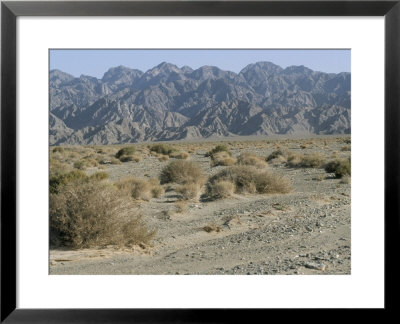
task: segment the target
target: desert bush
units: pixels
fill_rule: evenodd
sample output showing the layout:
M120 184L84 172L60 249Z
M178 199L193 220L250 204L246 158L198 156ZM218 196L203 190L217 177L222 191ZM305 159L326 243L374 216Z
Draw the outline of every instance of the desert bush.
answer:
M64 154L64 148L62 147L55 147L52 151L53 153L57 153L57 152L62 154L63 152Z
M87 165L85 161L84 160L80 160L75 162L74 161L73 167L79 170L83 170L86 169Z
M349 175L346 175L342 176L340 183L343 184L350 184L351 182L351 177Z
M157 156L157 157L160 162L164 162L169 160L169 156L167 155L161 155Z
M69 183L76 183L74 184L78 185L81 183L85 183L89 181L89 177L83 172L78 170L73 170L73 171L66 173L51 175L49 181L49 192L52 193L58 193L60 187Z
M279 175L266 171L260 171L252 166L233 166L225 169L210 178L206 186L207 192L212 192L214 183L224 180L234 184L236 193L288 193L291 189L291 185L287 179Z
M266 159L268 161L270 161L281 157L286 158L288 154L288 151L281 148L277 148L279 149L273 151Z
M110 162L111 162L111 164L117 165L121 164L121 161L119 159L113 158L112 158Z
M177 159L189 159L190 157L189 153L185 152L174 152L170 153L169 157Z
M180 186L176 188L176 192L177 192L182 195L182 196L184 200L189 200L193 199L198 198L200 190L200 185L197 183L185 183L187 184L180 185Z
M136 209L133 201L125 196L121 196L119 192L112 185L102 182L89 181L78 184L70 183L63 185L59 193L50 195L50 244L53 246L65 246L73 248L77 248L100 247L108 245L127 246L138 244L148 244L155 235L155 231L150 231L143 221L141 216Z
M177 150L173 147L169 145L163 144L154 144L149 146L150 151L153 152L160 154L166 155L170 155L172 153L176 151Z
M242 165L251 165L256 167L257 168L264 168L268 166L268 164L261 158L255 154L250 152L244 152L237 157L237 164Z
M209 224L203 227L202 229L208 233L213 232L221 232L222 230L222 228L221 227L217 225L212 223L213 224Z
M325 171L328 173L335 173L336 178L341 178L344 176L351 176L351 160L350 158L348 159L340 159L332 161L331 161L325 165Z
M211 165L214 166L230 166L235 164L236 163L236 159L232 157L227 152L223 151L215 153L212 156Z
M109 177L108 173L104 172L97 172L93 174L88 178L91 180L99 180L97 181L108 179Z
M342 151L351 151L351 145L346 145L342 147L341 150Z
M116 158L119 159L124 156L130 156L134 154L136 150L135 149L134 147L130 146L128 147L126 147L119 150L115 155Z
M225 152L231 156L232 156L232 154L229 149L226 145L217 145L217 146L213 148L213 149L206 153L205 157L209 157L213 158L213 155L219 152Z
M176 160L171 162L166 166L165 166L161 172L160 177L161 184L174 182L179 184L196 183L203 181L204 177L203 171L201 169L197 164L191 161L183 160Z
M131 177L127 178L123 178L116 182L115 184L118 189L135 199L149 200L153 198L159 197L163 193L163 189L160 185L148 180Z
M174 205L177 213L182 213L186 212L188 207L186 202L187 201L179 200L175 202Z
M216 181L207 185L206 190L206 196L212 199L221 199L229 197L233 194L235 190L235 186L232 182L228 181L220 180L222 181Z
M287 165L291 167L313 168L318 168L322 166L324 162L324 160L322 156L318 153L306 154L308 155L294 154L293 153L288 156L287 161Z

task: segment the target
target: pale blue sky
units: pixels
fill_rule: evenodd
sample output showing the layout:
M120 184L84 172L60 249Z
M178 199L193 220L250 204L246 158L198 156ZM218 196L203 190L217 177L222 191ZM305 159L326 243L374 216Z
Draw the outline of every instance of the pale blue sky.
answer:
M122 65L140 70L144 72L163 62L171 63L181 67L185 65L195 69L205 65L211 65L237 73L248 64L263 61L269 61L284 68L293 65L303 65L313 70L332 73L350 72L351 68L350 50L235 50L125 50L95 50L50 50L50 69L58 69L78 77L83 74L101 78L109 68Z

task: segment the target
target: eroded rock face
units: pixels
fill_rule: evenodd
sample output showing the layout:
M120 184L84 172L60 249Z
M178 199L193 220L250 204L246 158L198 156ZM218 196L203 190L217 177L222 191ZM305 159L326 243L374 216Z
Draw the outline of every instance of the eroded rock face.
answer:
M260 62L248 65L238 74L210 66L204 66L196 70L186 67L179 68L175 65L164 62L145 72L121 66L109 69L101 79L83 75L77 78L58 70L50 70L50 144L56 145L69 144L112 144L126 142L205 138L212 136L289 134L331 134L350 133L351 74L347 73L332 74L313 71L303 66L292 66L284 69L270 62Z

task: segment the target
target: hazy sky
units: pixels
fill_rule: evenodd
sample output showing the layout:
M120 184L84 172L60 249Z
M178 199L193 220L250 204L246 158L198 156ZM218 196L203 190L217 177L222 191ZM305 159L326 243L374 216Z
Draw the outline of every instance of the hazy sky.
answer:
M303 65L313 70L317 71L338 73L343 72L350 72L351 67L350 50L235 50L50 50L50 69L58 69L78 77L83 74L101 78L109 68L122 65L140 70L144 72L163 62L171 63L181 67L185 65L195 69L205 65L211 65L237 73L248 64L263 61L269 61L284 68L293 65Z

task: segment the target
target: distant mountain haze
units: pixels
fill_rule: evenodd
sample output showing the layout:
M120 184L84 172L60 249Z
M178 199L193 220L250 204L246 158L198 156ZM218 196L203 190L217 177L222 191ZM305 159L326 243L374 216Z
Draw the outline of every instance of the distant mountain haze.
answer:
M346 72L335 74L314 71L303 66L291 66L284 69L270 62L260 62L248 65L239 74L222 70L214 66L204 66L195 70L187 66L179 68L175 65L164 62L146 72L121 66L110 68L101 79L83 75L77 78L58 70L50 71L50 145L89 144L109 144L207 138L246 135L292 134L297 135L320 134L347 134L351 132L351 74Z

